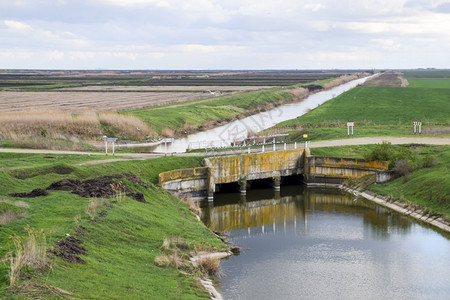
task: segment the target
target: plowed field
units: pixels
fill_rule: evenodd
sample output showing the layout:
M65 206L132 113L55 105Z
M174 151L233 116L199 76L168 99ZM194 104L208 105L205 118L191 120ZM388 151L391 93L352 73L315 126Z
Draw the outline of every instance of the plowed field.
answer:
M148 107L204 98L212 97L211 93L195 92L151 92L147 93L143 92L18 92L0 91L0 112L29 111L60 111L79 112L85 110L91 110L100 112L107 111L117 111Z

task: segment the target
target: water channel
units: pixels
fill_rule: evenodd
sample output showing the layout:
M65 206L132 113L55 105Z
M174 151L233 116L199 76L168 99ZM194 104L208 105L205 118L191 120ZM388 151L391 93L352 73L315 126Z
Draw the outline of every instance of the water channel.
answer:
M208 141L224 141L241 140L249 136L247 131L258 132L271 127L281 122L295 118L304 114L310 110L339 95L365 82L370 76L351 81L329 90L319 92L308 97L301 102L286 104L265 112L259 113L240 120L233 121L225 125L179 138L172 143L167 144L167 150L166 145L162 144L155 147L145 148L136 148L135 151L148 152L166 152L171 153L178 152L185 152L190 143L196 143Z
M313 188L297 185L282 187L280 193L270 189L248 189L246 197L236 193L216 193L213 204L203 209L202 221L213 230L228 232L229 239L242 249L241 254L221 261L221 273L218 277L219 284L218 288L224 299L450 299L450 236L436 231L409 218L376 205L366 200L338 190Z

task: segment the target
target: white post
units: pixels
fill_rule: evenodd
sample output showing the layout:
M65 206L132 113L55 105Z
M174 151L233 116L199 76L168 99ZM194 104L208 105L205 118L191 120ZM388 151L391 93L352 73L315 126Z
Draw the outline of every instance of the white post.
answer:
M421 134L421 123L419 123L419 134Z
M276 151L276 144L274 142L273 147L273 151Z
M284 143L284 150L286 150L286 143Z
M416 132L416 125L414 123L414 135Z
M294 149L297 149L297 142L295 142L294 145Z
M349 135L350 126L348 126L347 124L348 132L348 137Z
M107 139L105 136L105 154L108 155L108 150L107 147L108 149L107 143Z
M113 156L115 156L115 143L113 140L112 146Z
M273 142L275 145L275 138L273 138Z
M167 156L167 142L165 139L164 143L165 141L165 156Z
M305 142L305 148L309 147L308 146L308 142L306 140Z
M264 154L264 143L262 146L262 151Z
M250 154L250 147L248 147L248 154Z

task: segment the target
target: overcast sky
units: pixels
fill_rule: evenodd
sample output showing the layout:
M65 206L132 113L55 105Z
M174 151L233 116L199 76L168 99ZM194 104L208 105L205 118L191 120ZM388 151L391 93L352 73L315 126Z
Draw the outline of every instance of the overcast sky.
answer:
M408 68L450 68L450 0L100 0L0 0L0 69L22 68L33 69L327 69Z

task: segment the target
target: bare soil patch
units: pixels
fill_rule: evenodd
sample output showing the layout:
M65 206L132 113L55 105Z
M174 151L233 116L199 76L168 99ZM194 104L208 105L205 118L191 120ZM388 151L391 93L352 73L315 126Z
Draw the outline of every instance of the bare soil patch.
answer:
M386 72L369 80L368 80L363 84L364 86L379 87L404 87L408 85L408 81L404 78L400 72Z
M123 193L137 201L145 203L146 201L142 193L140 192L135 193L123 182L120 180L126 179L146 188L150 188L136 176L131 174L117 174L115 175L105 176L87 180L69 179L65 179L52 183L46 190L36 189L28 193L17 193L11 194L8 196L17 197L26 197L28 198L42 196L46 196L50 190L68 191L86 198L111 198L119 193Z

